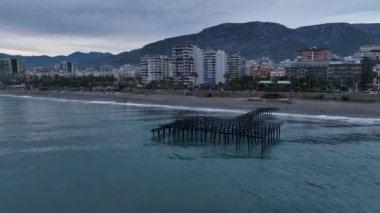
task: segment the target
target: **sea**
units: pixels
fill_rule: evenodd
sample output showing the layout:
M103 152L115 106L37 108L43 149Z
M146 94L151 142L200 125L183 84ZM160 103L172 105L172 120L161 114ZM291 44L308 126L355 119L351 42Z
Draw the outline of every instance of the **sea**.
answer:
M192 212L291 212L380 212L380 118L357 118L330 116L295 115L280 113L274 115L285 122L282 129L281 140L274 144L265 152L248 150L243 147L174 143L163 143L152 139L151 129L175 119L201 115L231 117L244 113L240 110L180 107L157 105L92 101L68 100L19 96L0 95L0 213L106 213L163 212L167 213Z

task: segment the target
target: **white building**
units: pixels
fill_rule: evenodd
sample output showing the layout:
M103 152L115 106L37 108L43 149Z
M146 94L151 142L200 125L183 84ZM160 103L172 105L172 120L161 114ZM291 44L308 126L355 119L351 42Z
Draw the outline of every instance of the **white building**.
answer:
M141 71L139 66L130 65L129 63L118 68L116 72L114 72L114 76L117 78L129 78L133 77L134 78L139 75Z
M281 68L279 67L275 69L270 71L270 77L273 78L283 77L286 76L286 73L284 68Z
M254 76L259 66L256 60L247 60L246 63L246 70L245 75L250 76Z
M153 81L158 81L163 80L167 78L169 73L169 59L167 56L159 55L147 55L142 57L140 62L140 66L142 81L143 84L148 84Z
M102 65L99 67L99 71L104 72L111 72L115 70L115 67L114 67L110 65Z
M364 57L373 59L374 60L379 60L380 58L380 45L365 45L361 47L360 47L359 51L354 54L354 58L364 58Z
M376 64L378 65L374 66L373 71L377 73L378 76L380 76L380 64Z
M170 73L172 74L175 81L184 83L184 85L199 85L203 83L203 51L196 46L192 45L176 45L172 50L171 70Z
M379 82L380 75L380 64L376 64L378 65L374 66L373 70L376 74L377 72L377 75L374 80L374 84L377 84L380 90L380 80Z
M228 57L226 53L224 51L220 50L209 50L204 52L203 59L203 83L210 84L214 84L225 83L225 77L224 79L225 74L227 71L227 63Z

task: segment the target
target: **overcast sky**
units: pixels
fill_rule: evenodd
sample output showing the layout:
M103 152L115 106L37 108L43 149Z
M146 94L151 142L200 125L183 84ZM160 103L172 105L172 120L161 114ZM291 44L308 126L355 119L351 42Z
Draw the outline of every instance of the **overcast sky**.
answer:
M48 55L67 54L77 51L89 52L94 51L117 53L142 47L144 45L164 38L198 32L204 28L227 22L269 21L280 23L292 28L301 26L332 22L367 23L380 23L380 0L375 0L0 0L0 52L4 53L28 55L37 55L44 54Z

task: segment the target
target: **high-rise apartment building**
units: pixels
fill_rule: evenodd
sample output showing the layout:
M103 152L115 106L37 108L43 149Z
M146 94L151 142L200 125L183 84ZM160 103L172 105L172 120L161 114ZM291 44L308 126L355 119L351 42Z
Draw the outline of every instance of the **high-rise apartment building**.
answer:
M25 71L25 67L24 62L18 59L11 58L7 58L5 59L0 59L0 79L1 81L8 80L13 77Z
M153 81L158 81L167 79L169 76L169 59L167 56L161 55L146 55L141 58L140 65L140 70L142 79L142 83L146 85Z
M24 62L18 59L8 58L5 59L0 59L0 72L5 73L11 74L10 73L16 74L21 72L25 70Z
M237 79L245 75L246 71L246 60L239 54L233 54L228 56L228 73L229 79Z
M193 85L199 85L203 83L203 51L196 46L192 45L178 45L172 48L172 52L171 67L171 71L170 71L173 76L174 80L178 82L183 82L186 86Z
M204 52L203 59L203 83L210 84L217 84L226 82L224 77L227 70L227 62L228 58L227 54L223 51L219 50L209 50Z
M77 68L76 69L76 64L75 64L71 62L66 61L62 61L58 66L58 67L60 71L60 72L69 73L75 72Z
M0 77L3 77L3 79L5 75L8 74L12 73L12 67L10 61L10 59L1 59L0 62Z

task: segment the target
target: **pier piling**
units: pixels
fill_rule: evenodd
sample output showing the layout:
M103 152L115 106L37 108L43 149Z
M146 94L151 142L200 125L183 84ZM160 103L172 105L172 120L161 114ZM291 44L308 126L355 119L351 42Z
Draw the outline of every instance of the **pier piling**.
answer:
M157 128L151 130L154 139L158 139L160 141L172 137L174 141L179 139L183 143L190 140L191 143L195 142L203 144L207 144L207 142L211 142L213 145L220 144L228 145L234 142L237 148L239 148L241 144L246 142L250 150L253 146L253 144L260 142L262 150L264 153L270 145L280 140L281 132L281 127L284 122L279 120L274 119L273 114L278 108L266 107L264 108L259 108L243 115L232 118L202 117L192 117L184 119L178 119L170 123L161 125Z

